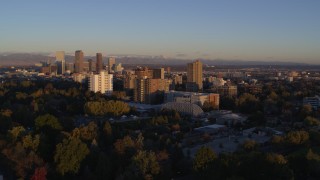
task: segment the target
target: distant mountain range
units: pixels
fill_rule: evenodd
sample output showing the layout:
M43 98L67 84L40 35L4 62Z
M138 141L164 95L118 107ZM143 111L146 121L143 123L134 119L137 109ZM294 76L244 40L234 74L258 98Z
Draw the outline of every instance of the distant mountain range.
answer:
M0 53L0 66L34 65L36 63L51 60L53 62L55 58L48 54L34 53ZM121 56L116 56L116 61L123 64L128 64L133 65L135 64L140 65L147 64L170 65L181 65L194 61L189 59L180 59L170 58L159 56L129 56L123 55ZM234 60L230 60L214 59L216 60L201 59L202 62L210 66L216 66L221 65L226 66L230 65L235 66L243 66L247 65L251 66L254 65L269 65L290 66L307 66L310 64L304 63L285 62L271 61L256 61ZM66 55L66 62L73 62L75 56ZM85 59L95 59L95 57L86 56ZM104 58L104 62L107 62L107 58Z

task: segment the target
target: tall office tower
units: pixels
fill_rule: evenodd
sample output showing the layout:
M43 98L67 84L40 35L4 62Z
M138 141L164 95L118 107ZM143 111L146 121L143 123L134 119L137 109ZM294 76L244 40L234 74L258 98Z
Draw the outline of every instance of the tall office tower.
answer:
M157 69L153 69L153 78L156 79L164 79L164 68L161 68Z
M66 63L66 71L68 71L68 73L73 73L74 71L74 63Z
M100 71L100 73L98 74L91 74L89 77L89 82L88 80L89 86L89 90L95 92L99 92L103 94L106 93L107 95L111 95L113 90L113 75L108 73L107 71Z
M102 53L96 53L96 72L99 73L101 73L99 72L103 70L102 56Z
M63 51L57 51L56 54L56 61L58 68L58 74L64 74L65 72L65 52Z
M83 62L83 68L82 72L89 72L89 67L90 69L89 64L89 63L90 62L87 61Z
M109 57L108 62L108 69L109 73L113 71L113 67L115 63L116 62L115 57Z
M96 67L96 63L93 63L95 62L91 59L88 60L89 68L89 72L91 72L95 71Z
M77 50L76 52L75 50L75 72L77 73L81 73L83 70L83 68L84 54L81 50Z
M196 61L192 63L188 63L187 66L187 79L186 90L188 91L195 92L203 89L203 85L202 80L203 80L202 75L203 75L202 68L202 62L201 62L198 60L196 60Z

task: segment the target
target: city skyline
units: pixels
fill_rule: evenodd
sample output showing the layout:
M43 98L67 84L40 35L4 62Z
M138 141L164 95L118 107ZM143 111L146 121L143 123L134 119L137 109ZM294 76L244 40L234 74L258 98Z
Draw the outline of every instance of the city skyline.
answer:
M133 2L127 1L117 2L89 1L48 2L38 1L13 3L15 2L3 2L0 8L0 21L2 25L0 31L0 52L53 52L63 49L66 53L73 52L77 49L82 49L86 55L95 55L96 51L104 54L125 54L159 56L163 56L181 59L222 59L258 61L272 61L301 62L315 64L319 64L320 58L320 38L319 34L320 26L318 22L320 15L320 1L275 1L261 2L245 0L240 2L234 1L205 1L197 2L187 1L183 3L176 1L167 1L155 2L141 1Z

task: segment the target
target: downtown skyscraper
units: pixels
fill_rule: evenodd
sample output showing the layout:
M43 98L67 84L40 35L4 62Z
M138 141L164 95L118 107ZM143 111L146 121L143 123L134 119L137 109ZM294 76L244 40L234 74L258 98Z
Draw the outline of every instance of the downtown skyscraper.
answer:
M65 62L65 52L63 51L57 51L55 55L56 57L56 62L58 69L58 74L64 74L65 72L66 65Z
M83 54L82 50L79 50L75 51L75 73L79 73L83 72L83 70L84 64L83 66L84 60L84 52Z
M114 69L113 68L115 64L115 60L116 62L115 57L109 57L108 62L108 69L109 73L113 71Z
M96 53L96 72L99 73L103 70L102 55L102 53Z

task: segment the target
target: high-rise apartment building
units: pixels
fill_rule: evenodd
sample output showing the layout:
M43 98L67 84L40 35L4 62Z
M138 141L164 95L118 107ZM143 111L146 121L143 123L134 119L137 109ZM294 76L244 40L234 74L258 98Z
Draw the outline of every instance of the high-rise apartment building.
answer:
M151 78L144 79L140 78L136 80L136 82L134 92L134 101L143 103L152 104L163 103L160 101L164 100L160 98L163 94L164 92L168 92L170 90L169 88L172 81L167 79L149 79Z
M103 70L102 56L102 53L97 53L96 56L96 72L99 73L101 73L99 72Z
M133 74L126 74L124 80L124 88L128 90L133 89L135 88L136 78L137 80L137 75Z
M109 73L113 71L113 66L114 66L116 61L115 58L116 57L109 57L108 62L108 69Z
M80 50L76 50L78 51L75 51L75 70L73 70L77 73L81 73L83 70L84 57L84 53Z
M139 68L135 69L135 73L137 76L137 78L153 78L153 70L146 67L141 67L143 68Z
M108 73L107 71L100 71L100 73L98 74L94 74L92 73L89 77L89 82L88 80L89 86L89 90L95 92L99 92L103 94L105 93L109 95L111 95L113 90L113 75Z
M164 68L161 68L157 69L153 69L153 78L156 79L164 79Z
M187 91L191 91L193 92L198 91L203 89L203 79L202 62L201 62L198 60L194 61L196 62L188 63L187 66L187 80L186 89Z
M63 51L57 51L56 54L56 61L58 70L58 74L64 74L65 72L65 66L66 68L65 59L65 52Z

